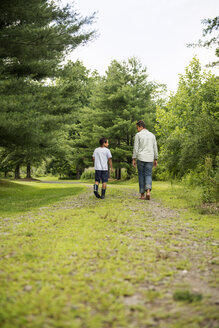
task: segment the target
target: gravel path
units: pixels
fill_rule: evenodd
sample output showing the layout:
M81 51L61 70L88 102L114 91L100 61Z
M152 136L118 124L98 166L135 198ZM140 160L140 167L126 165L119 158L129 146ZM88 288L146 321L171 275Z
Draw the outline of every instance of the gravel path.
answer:
M13 218L6 218L2 220L2 225L16 231L25 220L31 225L37 223L40 231L42 223L43 229L51 229L55 239L62 228L64 239L67 233L64 229L66 218L74 229L74 214L78 220L92 218L86 231L86 224L80 222L80 228L86 232L86 237L91 235L96 224L100 224L100 220L106 220L95 237L100 238L100 243L93 254L88 253L81 263L87 266L93 265L93 271L89 271L90 276L85 276L85 282L91 275L95 277L98 260L102 265L103 276L99 275L103 285L106 283L104 273L105 267L109 258L112 265L119 260L118 271L125 266L125 275L120 278L132 287L133 293L120 295L119 301L125 306L125 310L130 323L129 328L148 328L152 327L163 328L219 328L219 296L218 275L219 269L218 242L212 238L212 234L208 231L192 217L185 216L186 209L174 210L169 208L160 201L152 197L150 201L140 201L138 191L128 186L109 185L105 200L97 199L93 193L93 185L82 184L87 187L87 191L52 204ZM185 301L181 303L172 299L176 290L180 290L182 296L184 291L189 291L191 297L202 297L201 302ZM106 248L102 261L101 254L102 242L108 244L113 235L115 245ZM140 325L138 320L142 321L141 314L145 317L149 313L149 323ZM27 238L31 244L31 238L37 238L34 233L27 236L27 231L22 242ZM179 318L189 325L180 324L174 327L174 322ZM8 261L15 256L13 252L8 254ZM80 236L80 230L76 230L74 237ZM74 265L77 266L80 259L80 255ZM117 327L112 324L103 328ZM125 248L126 257L121 256ZM67 183L51 181L46 183ZM26 288L30 288L31 284L26 284ZM6 236L10 231L5 229ZM87 253L87 243L84 247ZM76 255L71 254L73 260ZM110 283L110 277L106 282ZM75 184L79 182L68 182Z
M172 289L177 288L178 285L187 285L193 292L208 295L211 299L212 304L219 305L219 286L211 285L215 280L215 275L219 268L219 257L212 252L212 246L218 248L219 244L210 238L207 233L199 235L197 231L198 226L193 221L185 220L181 215L181 211L177 211L164 206L162 203L152 198L150 201L143 201L138 199L139 195L138 192L130 188L125 188L119 187L119 191L114 193L112 197L109 192L104 200L96 199L92 192L93 186L87 185L87 192L59 203L53 205L53 210L58 210L101 206L103 205L116 210L116 204L115 199L120 201L123 206L124 211L128 210L131 211L129 224L139 228L137 231L128 233L130 240L144 240L151 241L151 245L155 248L157 259L166 260L168 263L181 262L181 266L174 275L174 280L171 276L166 278L163 282L164 283L171 279ZM162 282L156 286L149 286L154 290L159 290L162 286ZM135 302L139 298L136 294L133 300L132 296L129 302ZM117 188L112 185L107 188Z

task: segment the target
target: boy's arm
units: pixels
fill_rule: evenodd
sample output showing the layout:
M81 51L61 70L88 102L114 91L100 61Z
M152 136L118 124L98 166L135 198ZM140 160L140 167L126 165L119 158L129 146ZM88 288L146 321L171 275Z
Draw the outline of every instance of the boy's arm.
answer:
M156 139L155 135L154 137L154 141L153 145L154 151L154 167L157 167L158 151Z
M112 158L109 158L108 161L110 166L110 170L113 171L112 160Z
M138 134L135 135L134 143L133 154L132 159L132 163L135 168L136 166L136 161L138 150L139 145Z
M96 148L93 153L92 158L93 162L95 162L95 156Z

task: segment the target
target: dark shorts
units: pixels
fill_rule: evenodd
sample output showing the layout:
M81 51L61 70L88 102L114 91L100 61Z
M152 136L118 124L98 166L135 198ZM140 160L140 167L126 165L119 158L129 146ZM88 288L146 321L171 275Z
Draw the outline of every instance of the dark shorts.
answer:
M108 171L99 170L95 170L95 181L100 182L101 182L102 179L102 183L108 182Z

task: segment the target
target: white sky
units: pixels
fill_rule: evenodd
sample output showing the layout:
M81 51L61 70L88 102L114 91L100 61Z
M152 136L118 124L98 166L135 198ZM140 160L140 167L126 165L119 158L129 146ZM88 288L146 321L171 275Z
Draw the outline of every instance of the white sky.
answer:
M97 10L96 23L91 26L98 31L99 37L85 46L81 46L73 52L70 58L74 61L77 59L81 60L88 69L97 70L100 74L104 74L111 61L115 59L119 61L126 60L130 57L135 56L140 59L141 63L146 66L150 81L154 81L166 84L169 90L176 91L177 87L179 73L184 74L185 69L196 53L203 66L215 59L214 53L214 49L194 48L187 48L186 44L198 41L202 36L203 25L200 20L207 18L213 18L219 14L219 0L78 0L73 2L72 0L60 0L63 2L74 3L74 8L83 16L88 16ZM214 68L213 73L219 73Z

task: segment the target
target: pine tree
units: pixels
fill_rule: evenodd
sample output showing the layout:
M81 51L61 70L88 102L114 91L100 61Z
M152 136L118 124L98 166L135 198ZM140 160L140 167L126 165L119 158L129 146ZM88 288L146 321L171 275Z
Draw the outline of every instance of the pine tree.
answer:
M66 114L63 116L65 125L62 137L59 141L59 144L56 148L56 152L53 157L49 166L53 171L71 177L77 175L78 179L86 166L88 165L83 162L85 157L82 150L86 149L86 140L83 139L81 132L81 124L83 113L83 108L89 105L89 101L93 85L93 79L90 75L89 72L80 61L73 63L69 61L59 73L60 77L57 81L57 91L60 95L56 98L58 102L57 106Z
M58 63L62 60L64 55L70 51L74 50L79 45L85 43L94 35L93 31L84 32L84 26L92 23L93 16L83 18L75 11L71 7L67 6L63 8L59 8L55 3L48 0L2 0L0 4L0 66L3 72L9 73L19 77L24 76L39 79L53 75Z
M116 169L116 178L121 179L121 168L126 168L129 176L132 174L132 166L131 166L133 146L133 139L136 132L135 122L140 119L144 119L147 124L147 128L151 130L155 122L155 103L152 97L155 86L147 81L147 77L146 70L136 58L132 58L125 62L117 62L115 59L108 68L105 76L101 77L97 76L94 80L91 98L90 99L90 105L82 110L80 116L80 123L78 126L78 135L74 139L75 147L82 156L83 160L83 168L92 164L91 159L94 148L98 147L100 137L107 137L109 140L109 146L112 152L113 158L113 164Z
M30 174L30 164L41 160L46 154L53 151L56 137L61 133L62 126L64 107L58 108L54 100L58 98L54 93L54 88L36 82L49 77L53 78L57 73L57 66L67 53L91 39L94 35L93 31L84 32L84 27L92 23L93 16L83 18L69 6L60 9L55 3L48 0L13 0L9 1L3 0L0 4L0 106L0 146L7 150L8 155L17 167L25 163Z
M109 138L112 149L114 165L116 169L116 175L119 180L121 177L121 168L126 168L129 176L132 174L132 166L131 166L133 146L133 139L136 132L135 123L140 119L146 120L147 127L150 129L153 125L155 117L155 104L152 99L152 93L154 88L153 84L149 83L147 80L146 68L142 67L140 61L135 58L131 58L126 62L124 61L120 63L115 60L112 62L107 71L105 77L99 87L99 95L94 102L93 106L99 110L99 117L97 120L97 125L102 128L101 134L104 128L104 135Z

